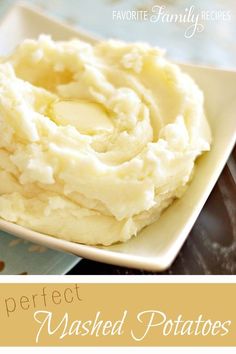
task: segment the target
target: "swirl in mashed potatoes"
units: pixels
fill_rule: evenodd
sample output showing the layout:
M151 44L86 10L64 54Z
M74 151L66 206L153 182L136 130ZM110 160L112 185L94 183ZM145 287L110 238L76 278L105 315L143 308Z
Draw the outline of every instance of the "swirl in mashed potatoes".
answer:
M43 233L82 243L107 245L120 241L127 241L141 229L157 219L162 211L176 198L181 197L192 175L196 157L210 149L210 131L204 114L202 93L192 79L176 66L165 59L161 50L142 43L131 44L110 40L91 45L82 41L54 42L49 36L40 36L38 40L25 40L16 49L12 56L1 60L0 67L0 217L6 220Z

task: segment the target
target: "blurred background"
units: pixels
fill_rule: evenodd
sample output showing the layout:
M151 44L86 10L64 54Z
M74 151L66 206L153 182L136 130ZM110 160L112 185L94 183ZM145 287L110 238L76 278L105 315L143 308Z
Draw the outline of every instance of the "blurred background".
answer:
M43 11L51 15L56 16L71 25L81 27L88 31L105 38L118 38L131 41L147 41L155 45L165 48L169 57L176 60L232 68L236 66L236 0L49 0L25 0L23 1L37 6ZM188 13L191 8L191 15L196 17L199 14L199 22L204 26L204 30L200 32L196 32L191 38L185 38L184 33L191 23L176 21L168 22L167 18L161 18L156 22L151 22L149 19L131 20L124 15L131 11L146 13L150 16L153 14L153 6L156 6L156 12L159 7L163 7L165 13L170 14L181 14ZM14 0L0 0L0 15L3 15L7 8L14 3ZM122 16L122 12L125 18L119 20L118 15Z
M25 0L24 2L37 7L48 15L56 17L70 25L81 28L91 33L104 38L117 38L129 41L145 41L166 49L168 57L174 60L231 69L236 70L236 0L49 0ZM173 265L163 274L236 274L236 150L234 150L219 180L192 230L190 235ZM24 241L0 231L0 274L68 274L142 274L147 274L147 272L118 267L94 262L56 251ZM0 19L16 1L12 0L0 0ZM163 12L157 19L158 11ZM194 23L197 25L194 32Z

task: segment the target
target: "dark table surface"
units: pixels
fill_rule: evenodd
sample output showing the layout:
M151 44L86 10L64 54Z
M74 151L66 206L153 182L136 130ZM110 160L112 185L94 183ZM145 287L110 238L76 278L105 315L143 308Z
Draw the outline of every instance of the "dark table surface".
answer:
M192 230L175 261L167 271L160 273L155 273L134 269L120 267L96 262L84 259L77 264L68 274L93 275L131 275L154 274L161 274L186 275L190 274L199 275L236 275L236 148L235 148L228 161L219 179L207 201Z

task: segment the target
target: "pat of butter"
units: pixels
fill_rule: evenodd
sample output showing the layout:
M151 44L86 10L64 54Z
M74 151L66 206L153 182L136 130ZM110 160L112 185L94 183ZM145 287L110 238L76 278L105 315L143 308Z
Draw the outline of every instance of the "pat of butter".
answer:
M98 104L90 102L84 101L71 101L59 101L53 104L53 120L60 125L70 125L75 127L80 133L85 134L92 134L104 131L109 132L113 130L113 125L111 121L103 108Z
M176 198L180 198L192 176L195 159L203 152L209 150L211 141L209 128L204 114L203 95L194 82L175 65L165 60L160 50L141 43L134 44L115 41L99 42L93 46L75 39L68 42L55 42L47 36L40 36L39 40L26 40L17 47L14 54L0 62L0 217L36 231L68 240L93 245L108 245L127 241L146 226L157 220L164 209ZM36 71L34 59L38 59Z

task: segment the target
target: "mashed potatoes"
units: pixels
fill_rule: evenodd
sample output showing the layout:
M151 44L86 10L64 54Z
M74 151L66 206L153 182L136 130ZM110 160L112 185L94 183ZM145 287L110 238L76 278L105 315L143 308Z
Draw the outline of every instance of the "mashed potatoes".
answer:
M94 46L78 40L66 42L55 42L45 35L36 40L25 40L10 58L2 59L0 65L0 217L31 229L65 239L88 244L101 244L106 245L129 239L145 226L157 219L162 211L176 198L181 197L192 175L195 159L210 148L210 133L203 109L203 95L192 79L166 60L161 51L146 44L131 44L115 41L101 42Z

